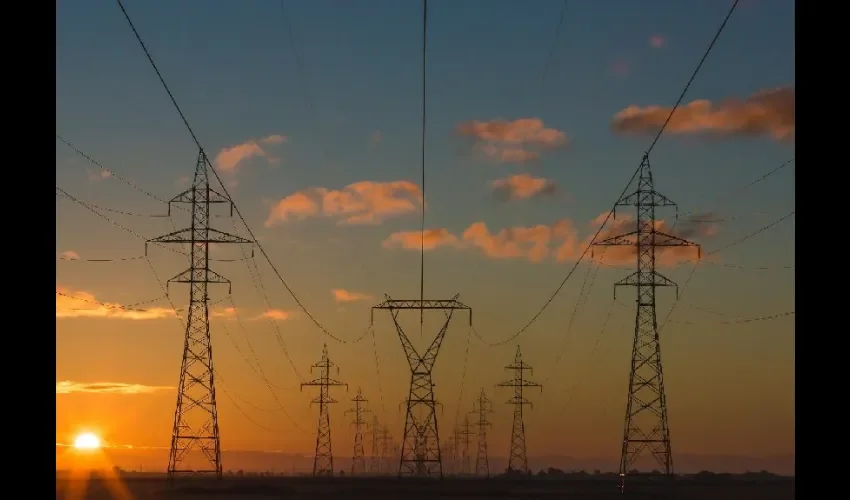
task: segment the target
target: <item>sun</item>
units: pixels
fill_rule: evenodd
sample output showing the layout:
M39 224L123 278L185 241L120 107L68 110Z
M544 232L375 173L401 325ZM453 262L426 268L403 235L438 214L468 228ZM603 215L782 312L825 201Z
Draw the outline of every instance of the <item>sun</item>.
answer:
M90 432L86 432L78 435L75 439L74 444L74 448L81 450L90 450L97 449L101 447L101 443L100 438L96 435Z

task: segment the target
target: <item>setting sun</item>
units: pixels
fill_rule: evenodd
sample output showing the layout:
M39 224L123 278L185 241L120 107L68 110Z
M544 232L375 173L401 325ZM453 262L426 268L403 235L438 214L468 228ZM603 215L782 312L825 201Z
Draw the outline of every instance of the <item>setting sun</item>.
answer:
M100 448L101 444L99 437L92 433L86 432L88 433L83 433L77 436L74 442L74 448L79 449L88 450Z

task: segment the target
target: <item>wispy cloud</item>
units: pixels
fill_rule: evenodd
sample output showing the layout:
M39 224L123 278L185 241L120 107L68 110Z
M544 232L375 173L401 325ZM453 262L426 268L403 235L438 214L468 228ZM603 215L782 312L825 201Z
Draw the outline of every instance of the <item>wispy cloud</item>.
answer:
M792 141L795 135L795 89L788 87L756 92L744 100L730 99L717 104L707 100L695 100L678 108L666 128L666 132L672 134L691 134L706 133L724 136L767 136L779 141ZM672 108L659 106L642 107L631 105L617 113L613 119L612 128L616 133L633 134L655 134L665 122Z
M369 300L374 298L370 295L358 292L350 291L343 289L332 289L331 292L337 302L352 302L356 301Z
M419 250L423 245L424 240L424 250L432 250L439 247L450 246L457 246L459 243L459 239L445 228L435 228L422 231L405 231L397 232L392 234L381 243L386 248L400 248L408 250Z
M149 320L173 317L175 313L171 309L156 307L144 309L137 309L123 308L120 304L98 301L93 294L82 291L76 291L63 287L57 286L56 303L56 318L66 319L71 318L101 318L135 320Z
M278 321L283 321L291 318L293 314L288 311L279 310L275 309L271 309L264 312L256 319L270 319Z
M105 394L148 394L160 391L169 390L173 390L175 387L161 386L151 386L139 384L134 384L114 382L95 382L91 383L68 381L64 381L56 382L56 394L86 393Z
M382 143L383 139L383 134L379 131L375 131L373 135L371 136L370 143L372 146L376 146Z
M666 45L666 39L662 35L656 34L649 37L649 44L654 48L661 48Z
M226 307L228 308L214 309L210 312L211 316L216 318L231 319L236 317L237 313L236 308L232 307Z
M500 118L487 121L481 121L473 120L460 123L456 129L456 133L460 136L469 138L473 140L473 148L488 158L501 163L509 163L524 164L539 159L542 151L564 146L569 142L565 132L552 128L547 128L540 118L523 118L510 121Z
M242 164L250 159L258 157L266 158L269 163L275 163L279 162L279 158L271 155L269 152L269 146L278 145L287 141L287 137L276 134L257 140L249 140L239 144L221 149L215 159L215 164L218 170L223 172L234 173Z
M75 252L71 250L66 250L68 251L64 251L59 254L59 258L63 260L78 260L80 259L79 255Z
M112 177L112 173L109 171L104 169L96 170L91 169L87 169L87 176L88 180L93 181L98 181L106 179Z
M491 187L495 195L502 200L519 200L536 197L547 196L553 196L557 189L555 184L551 181L544 178L536 178L528 174L524 173L523 174L513 175L503 179L499 179L491 182Z
M274 203L265 224L268 228L294 219L302 219L313 216L322 215L339 218L339 223L350 224L369 224L379 223L388 218L418 211L423 201L419 186L409 181L374 182L370 181L360 181L346 186L339 190L333 190L325 188L312 188L292 194Z

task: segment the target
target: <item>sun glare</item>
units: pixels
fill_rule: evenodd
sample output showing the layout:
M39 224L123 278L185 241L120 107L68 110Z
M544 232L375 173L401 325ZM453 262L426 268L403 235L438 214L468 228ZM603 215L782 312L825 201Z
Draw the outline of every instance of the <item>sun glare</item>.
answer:
M82 450L90 450L100 448L101 444L100 439L95 434L87 432L79 435L75 438L74 444L74 448Z

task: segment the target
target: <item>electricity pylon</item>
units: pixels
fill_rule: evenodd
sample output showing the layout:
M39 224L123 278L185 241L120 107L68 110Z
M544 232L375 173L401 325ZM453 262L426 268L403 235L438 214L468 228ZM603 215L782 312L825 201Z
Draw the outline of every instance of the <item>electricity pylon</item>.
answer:
M385 301L373 308L373 317L375 308L389 310L411 370L411 379L400 455L399 476L418 476L443 477L442 462L436 412L436 404L432 374L435 362L454 311L460 309L469 311L470 324L471 328L471 308L459 302L456 295L450 300L394 300L387 296ZM400 310L418 309L422 315L424 310L439 310L445 313L446 319L440 330L424 354L419 354L405 333L398 321Z
M476 466L475 475L489 477L489 466L487 442L487 427L492 426L488 419L488 414L493 412L492 403L486 396L484 389L482 388L479 398L473 404L474 409L472 413L478 414L478 420L474 424L477 428L477 434L478 436L477 445Z
M355 404L354 408L348 410L344 413L354 413L355 417L352 423L355 427L354 447L352 464L351 475L361 475L365 473L365 463L363 442L362 427L369 426L367 422L363 420L363 414L371 411L363 407L368 400L363 397L361 389L358 387L357 395L350 400Z
M656 247L696 247L699 253L699 245L681 238L660 232L654 208L676 206L670 199L655 191L648 158L645 154L640 169L637 190L622 197L614 206L635 206L637 211L637 227L635 231L612 237L593 244L600 246L631 246L636 248L637 271L615 283L615 297L617 286L635 286L637 291L636 303L637 307L626 412L620 464L620 490L624 488L626 475L643 450L647 449L664 469L664 473L672 477L673 467L656 312L656 287L673 286L678 289L676 284L656 271Z
M380 464L379 469L382 474L385 473L389 474L391 470L390 464L389 445L391 438L388 428L385 426L381 426L379 437L380 455Z
M462 454L460 475L468 475L471 473L470 468L471 464L470 453L470 437L476 434L470 429L471 425L468 415L466 415L460 430L458 432L458 436L462 438Z
M380 459L380 451L379 442L381 430L381 426L378 420L377 416L373 416L372 427L371 426L372 443L369 469L370 473L375 475L380 474L380 468L381 464Z
M528 405L533 408L532 403L524 397L524 389L535 387L542 389L541 385L525 378L525 373L533 374L533 368L522 360L520 348L518 345L513 363L504 368L514 372L514 378L497 385L501 387L514 387L514 396L505 403L514 405L514 410L508 473L514 473L518 472L527 473L528 469L524 424L523 419L523 406Z
M190 284L190 293L186 329L167 473L168 480L172 481L179 475L214 474L220 480L222 473L220 442L211 340L209 326L209 284L225 284L230 285L230 281L209 268L209 245L229 243L248 244L252 241L210 227L210 205L228 203L232 214L233 207L231 199L210 187L207 167L208 163L205 152L201 150L198 154L192 186L169 201L169 216L174 203L191 205L191 222L189 227L147 241L144 249L147 255L147 243L170 244L185 244L190 246L190 267L167 282L168 286L173 282ZM187 455L192 451L201 451L205 461L193 460Z
M345 386L348 390L348 385L330 377L331 368L336 368L338 374L339 368L329 359L327 347L324 344L321 361L311 366L311 372L315 369L319 369L319 377L311 381L300 384L302 391L305 386L316 386L320 388L319 396L310 402L319 405L319 416L313 470L313 476L334 476L330 423L328 405L338 402L329 395L329 387Z

